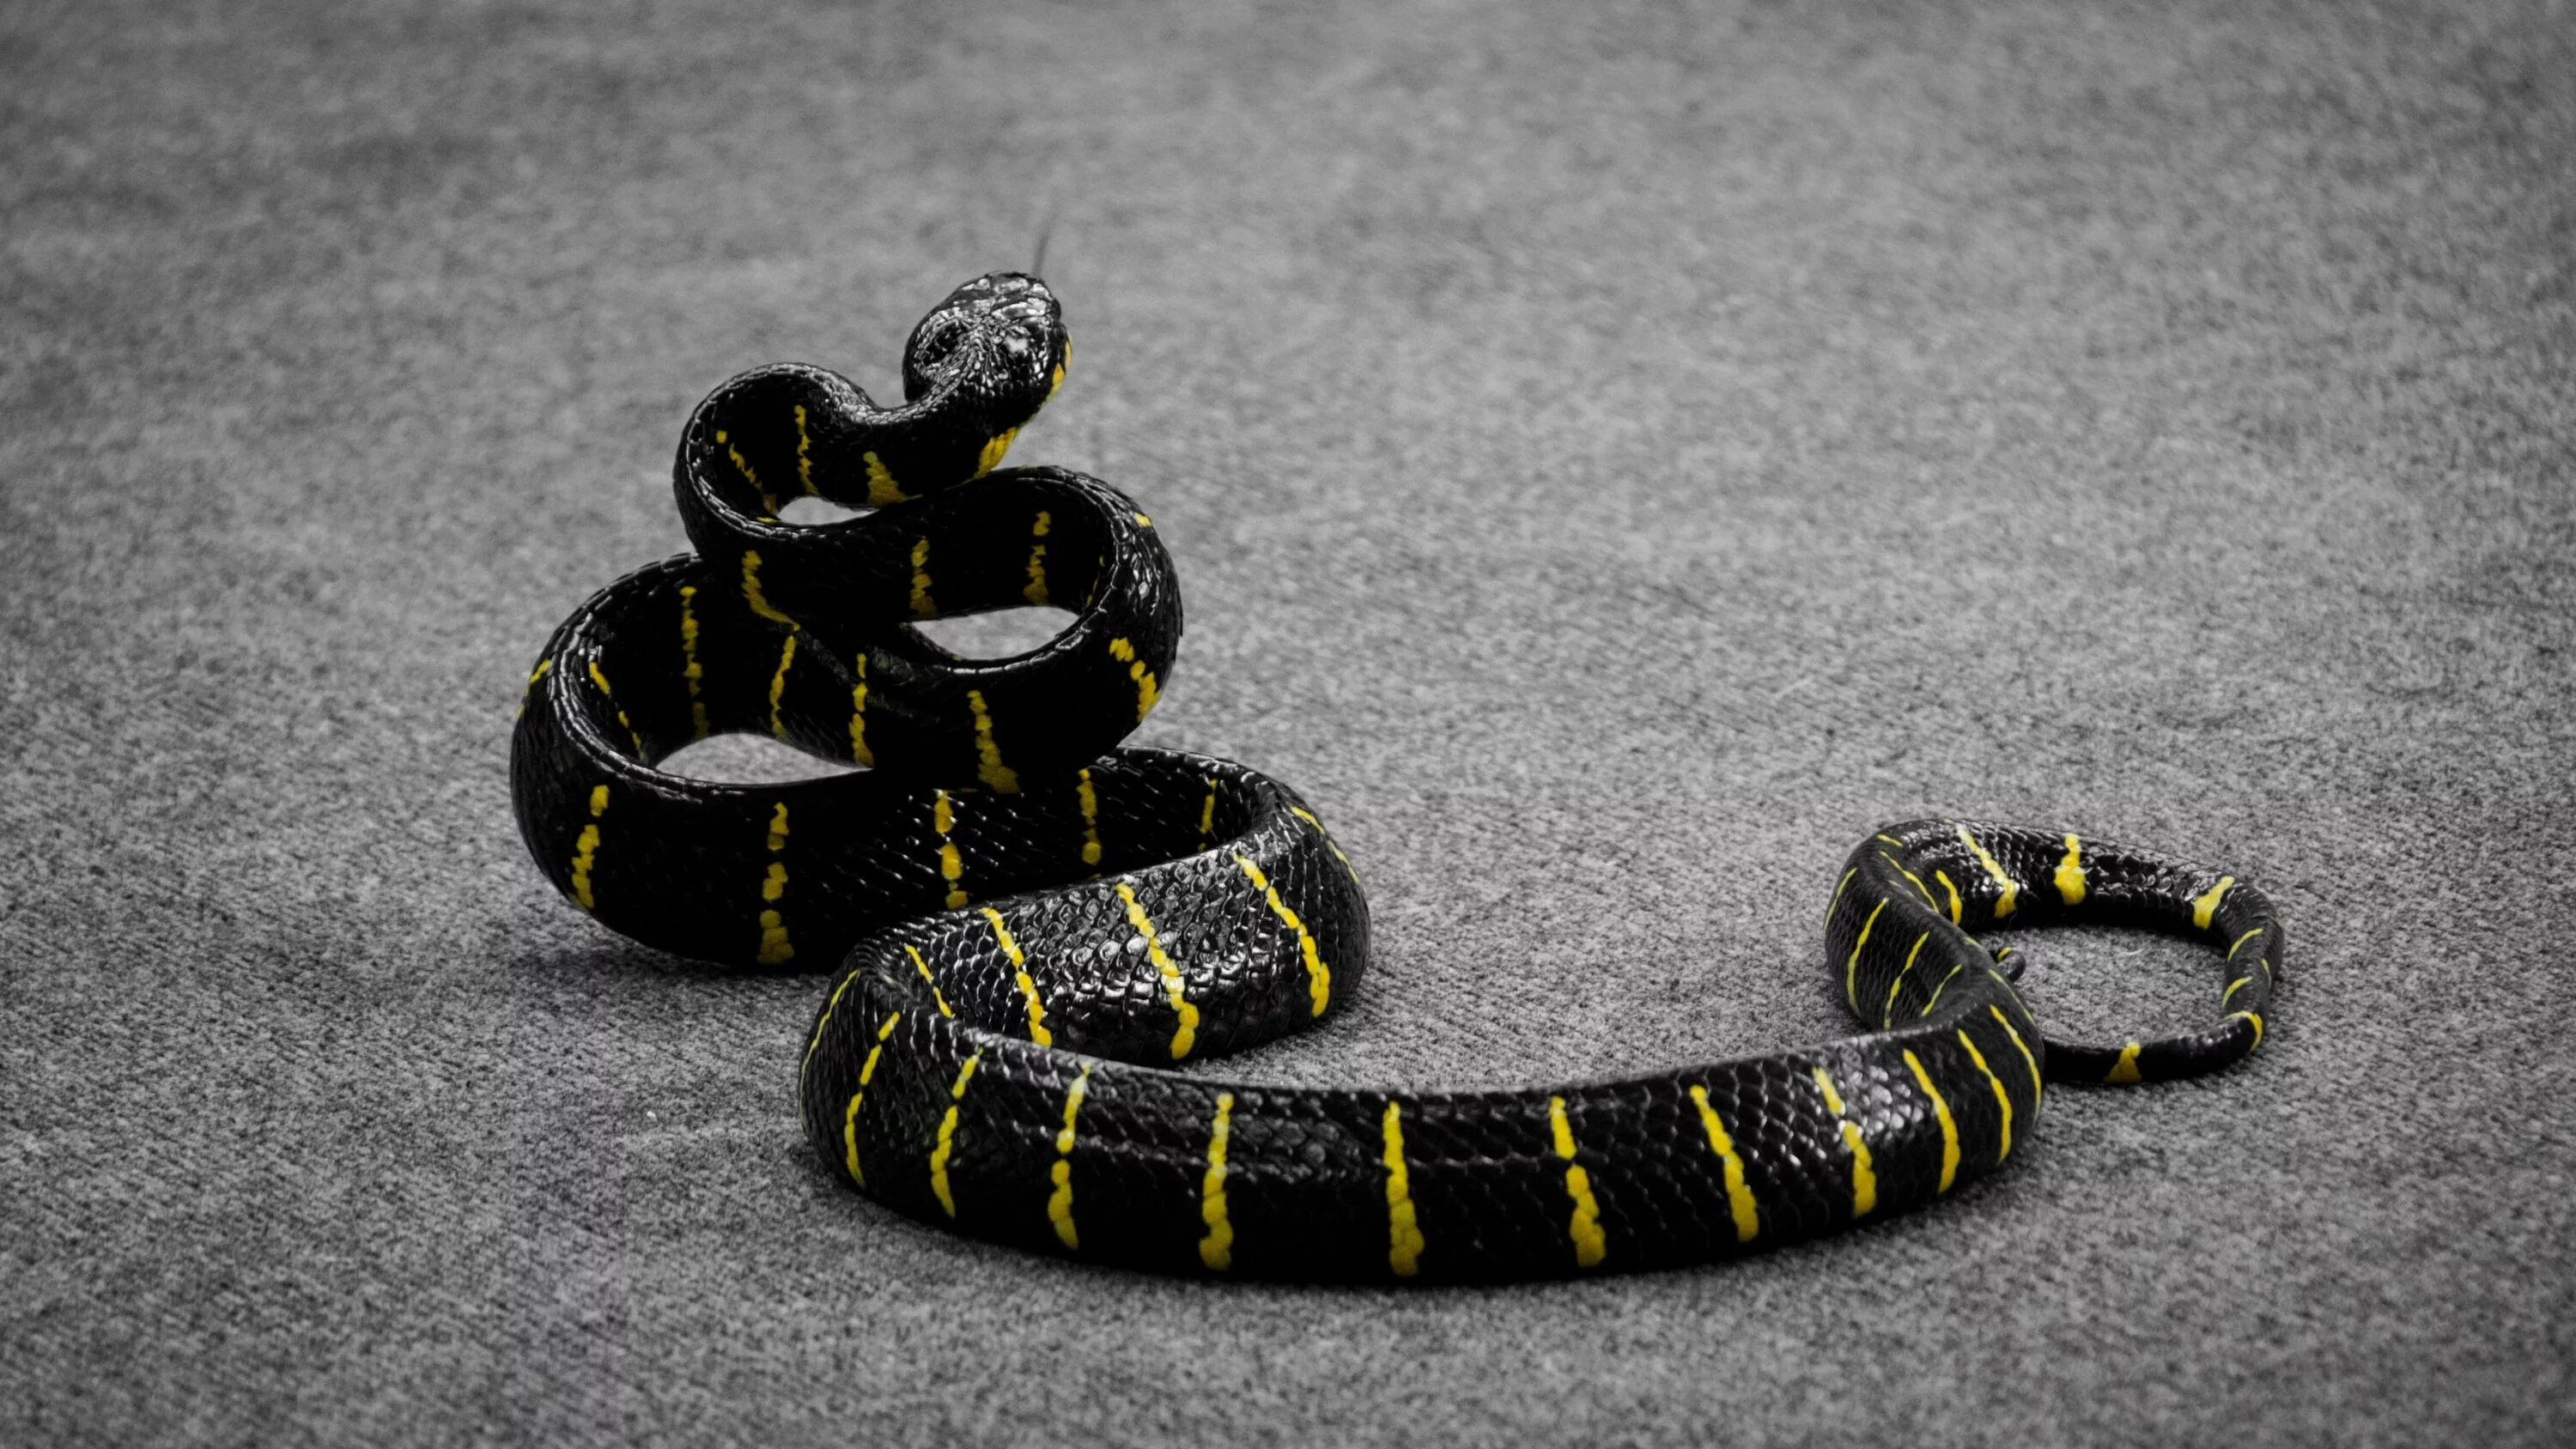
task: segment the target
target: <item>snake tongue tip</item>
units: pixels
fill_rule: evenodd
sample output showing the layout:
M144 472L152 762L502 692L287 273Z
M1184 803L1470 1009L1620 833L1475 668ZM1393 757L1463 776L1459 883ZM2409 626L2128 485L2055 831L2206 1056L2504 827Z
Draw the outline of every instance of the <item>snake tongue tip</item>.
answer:
M1040 226L1031 265L1028 274L1033 281L1043 277L1045 259L1050 239L1059 214L1059 208L1051 205Z

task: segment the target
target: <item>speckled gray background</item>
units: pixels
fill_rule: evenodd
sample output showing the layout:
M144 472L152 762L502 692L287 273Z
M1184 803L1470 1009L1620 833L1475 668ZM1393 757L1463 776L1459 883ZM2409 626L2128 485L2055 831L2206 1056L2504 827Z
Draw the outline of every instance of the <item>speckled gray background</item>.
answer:
M440 4L16 6L0 15L0 1438L12 1443L2562 1443L2576 1433L2576 1071L2567 1048L2576 845L2576 15L2565 6L1970 6L1062 8ZM665 471L688 406L737 368L800 357L890 393L904 329L955 281L1025 260L1052 218L1048 268L1080 343L1073 380L1013 456L1098 472L1152 510L1182 570L1189 643L1145 740L1237 755L1296 783L1337 827L1373 891L1382 955L1347 1018L1245 1064L1282 1081L1489 1084L1607 1073L1815 1039L1844 1029L1815 928L1836 861L1874 823L1937 810L2024 819L2188 850L2271 887L2292 923L2289 987L2262 1055L2216 1080L2126 1093L2063 1091L2016 1169L1935 1209L1838 1240L1700 1271L1473 1292L1329 1291L1157 1281L1014 1256L896 1220L823 1176L792 1118L792 1062L817 981L727 978L623 946L544 889L509 821L505 734L525 666L558 617L610 576L681 547ZM2083 931L2032 940L2040 1010L2069 1029L2178 1025L2212 1012L2220 973L2185 947Z

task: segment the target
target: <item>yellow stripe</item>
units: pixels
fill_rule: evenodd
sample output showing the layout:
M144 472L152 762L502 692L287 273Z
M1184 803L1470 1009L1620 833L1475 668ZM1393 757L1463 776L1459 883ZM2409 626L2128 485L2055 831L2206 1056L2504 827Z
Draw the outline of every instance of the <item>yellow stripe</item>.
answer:
M1130 885L1121 880L1115 888L1124 902L1129 922L1146 943L1149 957L1161 976L1167 999L1179 1018L1179 1026L1170 1044L1170 1055L1175 1061L1185 1058L1192 1047L1199 1018L1198 1008L1186 999L1182 975L1161 946L1152 924Z
M1869 938L1876 919L1886 906L1887 900L1882 897L1866 919L1847 961L1846 978L1847 999L1856 1014L1860 1011L1856 993L1856 971L1857 961Z
M1023 591L1024 597L1031 605L1042 606L1049 604L1049 591L1044 565L1048 546L1042 541L1033 542L1026 569L1028 581ZM1036 513L1032 534L1033 540L1043 540L1050 531L1051 517L1049 511L1041 510Z
M619 724L628 730L634 747L633 753L640 759L645 753L640 734L636 732L623 708L614 704L613 692L599 662L594 658L589 662L588 673L603 695L611 698Z
M980 759L979 776L983 783L999 793L1017 793L1020 787L1015 771L1003 764L984 697L980 690L968 690L967 697L973 719Z
M683 675L690 703L694 739L705 739L710 731L709 719L700 696L703 671L697 656L699 625L694 615L692 601L696 592L695 586L683 586L679 589L681 638L684 657Z
M1921 879L1908 870L1890 853L1881 851L1881 858L1913 885L1928 905L1937 907L1937 903Z
M2000 1135L1996 1160L2000 1165L2010 1153L2012 1136L2013 1108L2007 1091L1971 1038L1963 1029L1956 1033L1959 1040L1968 1052L1973 1062L1989 1083L2000 1110Z
M2262 934L2267 927L2259 926L2246 932L2230 945L2226 954L2226 959L2232 960L2237 951L2248 941Z
M793 621L770 605L766 599L757 576L762 561L756 550L746 550L743 555L742 570L742 590L746 603L756 615L771 621L793 625Z
M1945 1192L1953 1185L1960 1156L1957 1128L1947 1103L1935 1086L1923 1065L1912 1051L1905 1050L1903 1056L1923 1092L1932 1105L1943 1139L1942 1165L1935 1194Z
M910 600L910 608L915 617L934 617L937 611L930 593L931 579L926 566L930 550L930 541L926 536L918 539L911 553L912 574Z
M1601 1262L1606 1254L1606 1237L1599 1223L1599 1212L1585 1168L1575 1161L1576 1147L1562 1096L1550 1097L1550 1118L1556 1155L1569 1164L1565 1171L1565 1186L1573 1207L1568 1229L1579 1266L1589 1268Z
M860 1165L855 1132L855 1123L865 1091L879 1062L885 1043L900 1017L900 1012L889 1014L876 1033L876 1039L863 1063L857 1085L846 1107L844 1131L847 1169L854 1182L864 1187L865 1179Z
M787 874L783 863L773 860L768 866L761 895L768 908L761 910L758 920L763 934L756 959L762 964L775 965L791 959L795 954L780 912L775 906L782 896L787 882ZM788 835L787 804L782 801L777 804L767 834L766 847L773 856L784 851Z
M2135 1084L2143 1081L2137 1063L2143 1044L2137 1041L2130 1041L2124 1045L2117 1060L2104 1079L2109 1084Z
M1059 360L1053 369L1048 396L1050 401L1063 382L1069 364L1071 348L1069 334L1064 340L1060 351Z
M864 713L868 691L867 678L867 654L863 651L854 656L855 679L852 697L852 713L849 728L852 756L856 763L873 766L873 757L865 737Z
M789 670L793 662L798 634L790 631L784 638L778 665L769 690L769 697L772 733L775 737L784 740L788 737L780 712Z
M1078 772L1078 801L1084 824L1085 841L1082 852L1082 860L1085 865L1097 867L1102 857L1102 848L1098 831L1097 802L1090 769L1084 768Z
M1199 1245L1201 1261L1211 1271L1224 1271L1230 1267L1233 1233L1228 1216L1225 1184L1230 1133L1230 1114L1235 1102L1231 1093L1218 1093L1201 1192L1201 1216L1208 1230Z
M758 918L762 934L756 958L760 964L770 965L780 964L794 957L794 949L783 923L783 915L777 909L763 909ZM783 867L773 864L770 869L770 877L764 884L764 896L774 900L776 890L783 889L784 881Z
M1959 891L1943 870L1935 869L1934 876L1945 888L1948 899L1948 911L1951 922L1957 925L1961 920L1963 903Z
M1238 853L1234 857L1240 869L1255 887L1263 892L1271 909L1297 935L1309 983L1311 1015L1319 1017L1326 1011L1329 1000L1331 975L1308 928L1283 900L1274 885L1249 857Z
M609 788L605 783L594 787L589 800L589 808L592 822L585 825L578 838L570 870L573 893L578 904L586 911L595 910L595 903L591 878L595 864L595 854L601 838L600 827L596 822L604 813L609 801Z
M1950 982L1964 969L1964 965L1954 965L1952 969L1934 989L1918 1016L1928 1016L1931 1012Z
M1209 788L1203 807L1199 828L1200 841L1203 848L1212 832L1214 814L1218 798L1218 787L1215 779L1211 778L1207 781Z
M1356 885L1358 879L1355 868L1333 838L1330 832L1323 827L1317 817L1302 807L1290 806L1290 813L1314 829L1344 866Z
M989 906L982 909L1000 945L1013 965L1017 985L1024 999L1031 1041L1040 1046L1052 1046L1052 1036L1045 1024L1045 1014L1037 987L1026 967L1024 954L1008 930L999 911Z
M1128 664L1131 678L1136 684L1138 695L1137 720L1140 724L1158 701L1159 690L1154 674L1148 669L1129 640L1117 636L1110 641L1110 652L1117 661Z
M1845 1110L1840 1094L1823 1067L1819 1066L1811 1069L1811 1074L1822 1094L1829 1111L1839 1119Z
M540 661L529 677L523 688L523 692L518 711L519 716L524 716L527 701L535 686L551 669L552 657Z
M1858 872L1856 865L1848 870L1838 883L1825 915L1829 923L1834 912L1838 907L1841 896Z
M1398 1277L1411 1277L1418 1273L1418 1259L1426 1246L1409 1191L1409 1172L1404 1156L1399 1103L1389 1100L1382 1119L1383 1161L1387 1170L1386 1194L1390 1225L1389 1269Z
M969 897L962 887L962 857L956 845L947 838L953 826L954 816L948 793L943 789L935 792L934 805L934 827L940 839L939 851L942 877L950 887L946 899L947 909L958 909L967 905Z
M952 1155L963 1095L979 1064L981 1055L979 1051L967 1056L951 1089L952 1101L942 1120L929 1161L932 1191L947 1215L954 1220L957 1211L947 1176L947 1167Z
M1140 512L1131 512L1131 516L1140 527L1150 528L1154 525L1150 517Z
M810 451L810 441L807 429L807 411L801 403L793 406L793 415L797 433L797 465L801 487L807 496L819 496L812 478Z
M2226 1019L2231 1020L2243 1019L2249 1022L2253 1028L2254 1036L2247 1049L2248 1055L2260 1046L2264 1032L2263 1020L2260 1015L2252 1012L2236 1012L2229 1015Z
M2044 1092L2040 1070L2031 1051L2011 1022L1998 1007L1990 1006L1990 1012L2006 1032L2008 1037L2023 1056L2030 1072L2034 1090L2034 1104L2040 1103Z
M2227 1005L2238 990L2251 983L2254 978L2250 975L2236 978L2230 982L2222 996L2222 1006Z
M1011 428L993 436L986 443L981 451L976 472L973 476L980 478L999 465L1014 440L1019 429Z
M828 1000L826 1008L818 1020L809 1042L809 1047L800 1064L800 1081L810 1069L810 1063L843 996L858 977L858 973L853 971L845 974Z
M730 445L726 430L717 430L714 439L719 445L726 446L729 457L745 480L761 495L768 514L775 515L778 507L776 500L760 482L756 474L739 449Z
M2005 872L1999 863L1969 831L1964 825L1956 826L1958 836L1999 886L1999 895L1991 918L1999 921L2011 915L2016 906L2019 887L2017 882Z
M1853 1217L1867 1216L1875 1207L1875 1175L1870 1150L1858 1126L1847 1118L1843 1101L1825 1068L1819 1064L1812 1069L1812 1075L1830 1112L1835 1116L1843 1139L1852 1157Z
M2220 880L2205 893L2193 899L2194 927L2207 930L2211 924L2214 912L2228 889L2235 883L2232 876L2222 876Z
M875 451L863 452L867 483L867 502L872 507L882 507L908 500L909 496L900 487Z
M2087 888L2083 871L2081 845L2078 835L2070 833L2064 837L2066 852L2056 871L2055 882L2063 903L2068 906L2078 905L2086 898Z
M1705 1086L1694 1084L1688 1090L1699 1112L1712 1149L1720 1159L1723 1181L1728 1197L1738 1243L1751 1242L1759 1231L1758 1207L1745 1180L1744 1165L1727 1130L1711 1104Z
M918 973L931 991L936 1006L943 1016L953 1018L955 1014L936 983L926 961L914 946L907 944L904 948L916 966Z
M1904 981L1912 969L1922 948L1927 941L1930 933L1926 930L1918 939L1910 950L1903 965L1892 981L1883 1011L1882 1028L1892 1024L1893 1009Z
M1072 1211L1071 1167L1069 1158L1075 1139L1077 1114L1086 1096L1092 1064L1085 1061L1067 1091L1063 1115L1063 1125L1056 1139L1057 1158L1051 1169L1052 1192L1047 1207L1049 1218L1059 1239L1068 1250L1079 1250L1079 1242Z

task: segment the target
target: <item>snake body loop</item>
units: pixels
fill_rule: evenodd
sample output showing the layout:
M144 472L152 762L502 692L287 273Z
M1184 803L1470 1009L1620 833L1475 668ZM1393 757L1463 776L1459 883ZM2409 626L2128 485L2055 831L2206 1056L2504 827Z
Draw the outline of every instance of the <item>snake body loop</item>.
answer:
M1106 484L1059 468L995 470L1012 437L1061 382L1070 349L1052 295L1033 278L998 273L961 287L916 329L905 356L906 405L887 410L818 368L766 367L727 382L691 417L674 473L679 507L695 549L602 589L557 630L532 674L513 745L514 799L524 839L558 889L610 927L663 950L746 967L837 968L798 1067L804 1119L815 1148L868 1196L925 1220L1040 1251L1162 1270L1331 1279L1512 1278L1691 1262L1814 1235L1926 1203L2004 1164L2037 1126L2046 1080L2144 1081L2211 1071L2259 1045L2283 940L2269 902L2234 876L2072 833L1942 819L1890 826L1859 845L1833 889L1824 931L1837 986L1867 1032L1838 1043L1603 1082L1439 1095L1267 1087L1176 1068L1324 1020L1362 984L1369 916L1357 874L1314 812L1289 787L1229 760L1119 746L1167 685L1183 624L1174 569L1144 513ZM2044 1036L1983 933L2077 918L2144 925L2205 938L2227 954L2224 1015L2207 1030L2151 1041L2085 1045ZM662 773L654 763L698 738L759 731L869 772L770 786L714 784ZM1071 615L1055 640L1007 661L967 661L929 641L912 621L1034 603ZM805 494L876 511L825 526L781 522L784 501Z

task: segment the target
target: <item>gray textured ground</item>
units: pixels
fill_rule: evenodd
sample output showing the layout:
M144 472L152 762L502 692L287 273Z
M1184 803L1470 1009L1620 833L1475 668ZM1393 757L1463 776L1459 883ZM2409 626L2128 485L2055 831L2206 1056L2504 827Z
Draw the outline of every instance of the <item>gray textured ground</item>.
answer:
M364 7L12 6L0 22L0 1430L0 1441L766 1442L2563 1442L2576 1431L2576 1072L2566 1051L2576 807L2576 19L2563 4L2425 15L2324 6L1614 8L1563 21L1481 6L1106 11L621 6L580 18L430 2ZM2120 1094L2064 1091L2017 1169L1941 1208L1849 1238L1708 1270L1496 1291L1391 1293L1157 1282L1011 1256L894 1219L824 1178L792 1121L792 1062L815 982L724 979L620 945L545 890L509 823L505 733L525 665L559 616L610 576L681 547L664 471L689 404L741 366L802 357L889 391L903 329L956 280L1026 259L1047 218L1078 371L1015 455L1099 472L1157 515L1190 600L1185 662L1142 740L1236 754L1299 785L1342 833L1373 890L1383 954L1346 1020L1252 1064L1293 1081L1533 1082L1816 1039L1842 1028L1815 928L1836 860L1873 823L1928 811L1992 813L2187 849L2260 879L2291 919L2292 983L2261 1057L2211 1082ZM2102 1031L2207 1015L2219 976L2191 951L2099 932L2036 941L2043 1014Z

